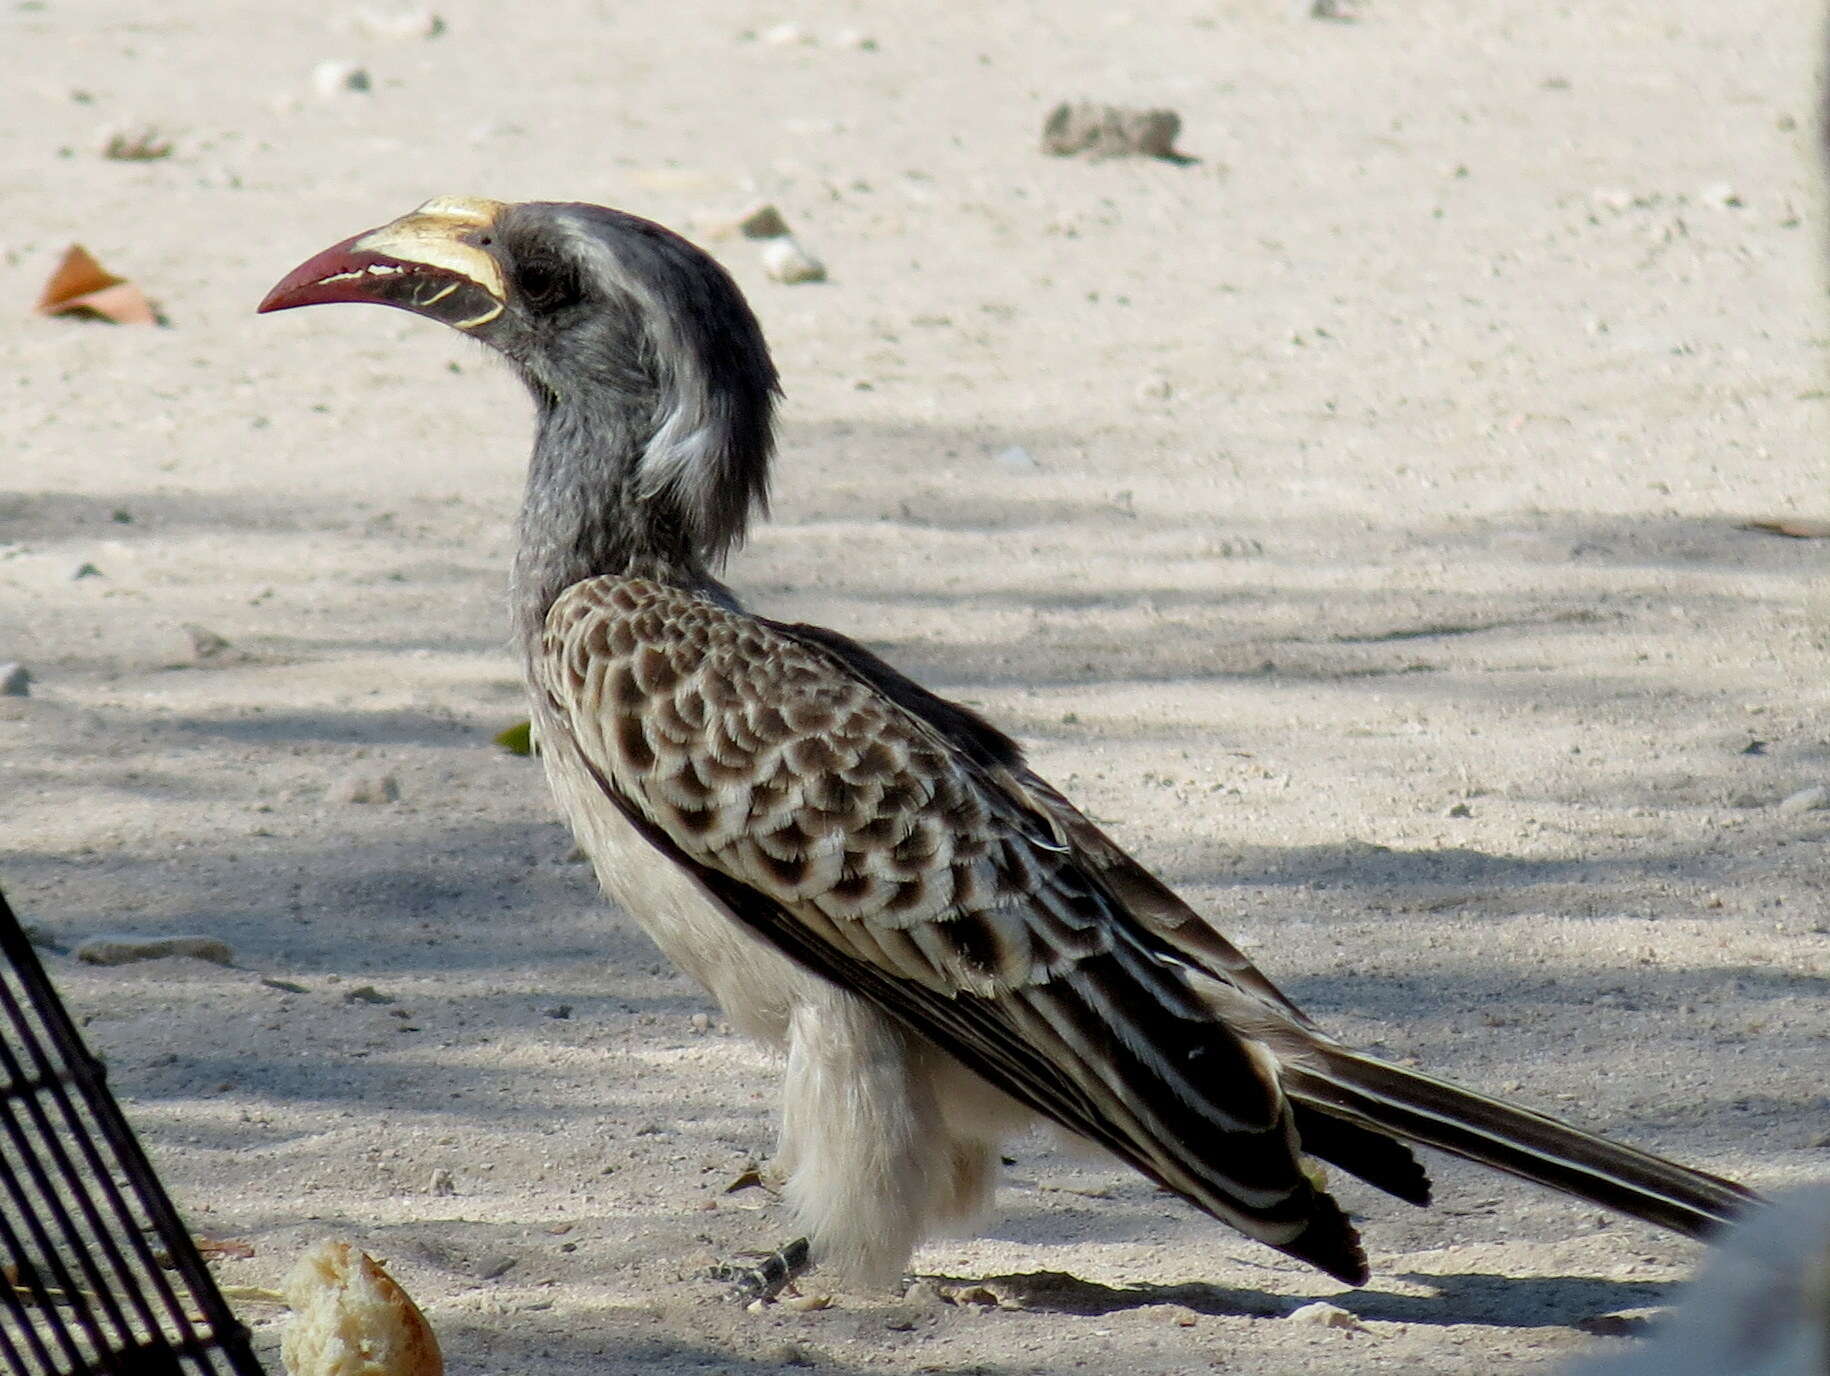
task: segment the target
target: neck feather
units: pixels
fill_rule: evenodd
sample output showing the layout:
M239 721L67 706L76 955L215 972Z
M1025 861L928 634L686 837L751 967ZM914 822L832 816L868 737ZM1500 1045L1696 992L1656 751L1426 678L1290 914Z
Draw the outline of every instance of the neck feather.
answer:
M570 585L603 574L646 578L728 597L711 573L745 534L750 513L765 500L760 482L722 490L716 484L729 457L740 454L767 469L768 434L745 443L722 427L694 424L678 407L603 391L583 401L536 389L538 424L521 513L511 589L515 633L525 652L533 653L552 602Z

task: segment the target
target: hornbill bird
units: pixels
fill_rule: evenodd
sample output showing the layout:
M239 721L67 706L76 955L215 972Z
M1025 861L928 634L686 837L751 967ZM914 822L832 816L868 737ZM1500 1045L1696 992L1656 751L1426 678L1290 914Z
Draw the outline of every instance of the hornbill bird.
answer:
M392 305L450 325L504 355L534 395L537 425L511 581L513 624L531 695L533 729L553 791L607 893L716 998L736 1028L786 1053L777 1169L812 1258L868 1286L894 1282L922 1240L970 1221L989 1201L1003 1141L1043 1118L1103 1148L1219 1220L1350 1285L1368 1278L1359 1237L1306 1158L1317 1157L1409 1203L1426 1204L1430 1185L1408 1144L1432 1146L1685 1234L1702 1235L1756 1198L1745 1188L1355 1050L1329 1037L1223 936L1026 765L1020 746L975 713L929 692L841 633L750 613L714 574L767 501L778 380L761 329L735 284L709 256L656 223L594 205L441 198L309 259L270 291L261 311L340 301Z

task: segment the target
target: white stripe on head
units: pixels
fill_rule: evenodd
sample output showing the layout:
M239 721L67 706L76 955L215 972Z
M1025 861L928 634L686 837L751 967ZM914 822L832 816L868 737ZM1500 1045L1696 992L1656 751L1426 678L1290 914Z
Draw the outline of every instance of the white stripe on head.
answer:
M654 364L666 374L658 378L660 394L674 399L671 409L658 419L656 430L635 465L637 493L644 498L671 497L686 512L705 510L716 495L706 488L718 479L714 450L720 439L716 411L696 353L671 329L671 312L653 298L652 285L628 270L611 245L601 235L561 217L558 223L570 242L570 250L602 280L615 282L639 303L654 353Z

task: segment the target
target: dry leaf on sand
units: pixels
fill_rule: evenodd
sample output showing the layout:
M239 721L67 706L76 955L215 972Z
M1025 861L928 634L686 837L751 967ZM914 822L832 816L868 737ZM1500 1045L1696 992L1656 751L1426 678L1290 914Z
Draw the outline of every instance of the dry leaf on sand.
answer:
M35 307L37 313L43 315L74 314L104 319L119 324L157 324L158 317L153 305L138 286L109 272L81 245L72 244L47 282Z

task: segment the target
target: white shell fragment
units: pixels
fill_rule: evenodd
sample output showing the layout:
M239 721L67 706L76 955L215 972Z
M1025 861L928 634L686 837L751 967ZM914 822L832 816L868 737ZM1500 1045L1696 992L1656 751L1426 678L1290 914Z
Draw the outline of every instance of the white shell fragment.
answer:
M826 280L824 263L806 249L792 234L787 219L773 203L758 200L734 215L708 214L695 217L696 232L704 239L715 240L741 237L759 242L761 262L766 273L773 280L789 284Z
M774 280L787 284L823 281L827 277L824 264L805 250L792 235L782 235L765 241L761 251L761 258L765 272Z

